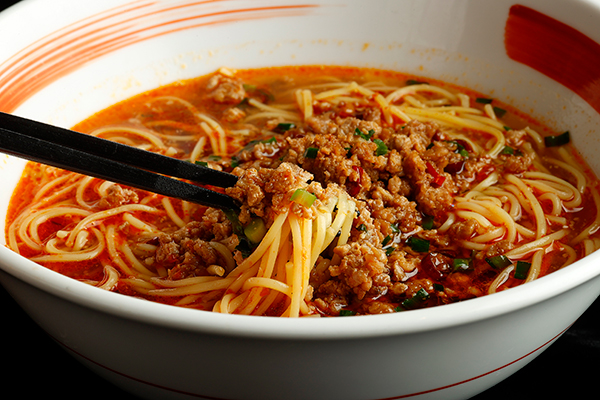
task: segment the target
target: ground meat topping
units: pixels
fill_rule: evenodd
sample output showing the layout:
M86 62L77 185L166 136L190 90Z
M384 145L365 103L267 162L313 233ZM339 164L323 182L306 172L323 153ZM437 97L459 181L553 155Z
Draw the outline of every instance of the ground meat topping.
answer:
M210 91L208 95L217 103L238 104L243 100L246 94L243 83L240 79L219 74L215 74L209 81L206 88Z
M98 205L102 209L108 209L120 206L125 204L136 203L139 201L139 197L135 191L131 189L122 187L122 186L115 184L108 186L107 195L102 197Z

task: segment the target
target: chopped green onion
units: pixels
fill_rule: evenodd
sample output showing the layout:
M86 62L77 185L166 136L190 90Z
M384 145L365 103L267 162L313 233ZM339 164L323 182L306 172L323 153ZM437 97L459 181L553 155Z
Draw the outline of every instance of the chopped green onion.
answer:
M508 155L512 155L514 154L514 150L513 148L509 146L505 146L501 152L501 154Z
M407 241L407 243L413 251L420 252L427 252L429 251L430 243L428 240L423 239L413 236L411 236Z
M503 255L499 255L499 256L490 257L485 259L488 264L492 267L496 269L503 269L507 267L512 264L512 261L507 257Z
M312 159L316 159L319 149L314 147L310 147L308 148L307 148L304 154L304 157L307 158Z
M272 136L271 138L263 140L260 142L263 143L268 144L277 143L277 141L275 137L276 136Z
M460 270L464 271L469 269L471 265L471 260L469 259L458 258L453 260L453 267L454 271L458 271Z
M400 228L395 224L390 224L390 228L394 233L398 233L400 232Z
M238 158L234 156L233 158L232 156L231 163L231 168L235 168L240 165Z
M240 244L235 248L241 252L244 258L248 257L252 252L256 246L245 236L244 229L239 221L238 214L234 211L230 209L224 210L223 211L226 216L231 223L233 231L238 237L240 240Z
M359 128L356 128L354 134L355 136L359 136L365 140L370 140L373 135L374 135L375 131L371 129L371 130L368 131L368 134L364 134Z
M367 228L365 224L361 224L357 226L357 230L360 231L364 232L367 231Z
M352 316L356 314L356 312L351 310L340 310L339 312L339 316Z
M433 229L434 225L434 219L432 216L425 215L422 219L422 228L425 230L429 230Z
M404 300L401 304L402 307L408 310L416 308L422 304L423 302L429 298L429 294L425 289L421 288L409 299Z
M433 286L434 290L438 291L439 292L443 292L444 290L444 286L440 284L436 283L434 283Z
M514 276L516 279L520 279L523 280L527 278L531 264L532 263L521 261L517 261Z
M491 104L493 100L494 99L484 98L476 98L475 102L482 104Z
M264 222L261 218L253 218L250 222L244 229L244 233L247 238L252 242L256 244L260 242L263 238L267 231L266 226Z
M215 155L210 155L209 157L208 155L208 160L211 161L219 161L223 158L221 156Z
M195 161L195 162L196 165L200 165L206 167L208 167L208 163L204 161Z
M285 132L296 127L294 123L279 123L276 128L276 131L281 132Z
M245 84L244 82L243 86L244 90L248 92L252 92L252 91L256 90L257 86L255 85L249 84Z
M506 114L506 110L499 107L495 107L494 105L493 110L497 118L501 118Z
M463 145L456 141L448 141L448 143L452 143L452 144L456 145L457 149L456 148L455 153L457 153L461 155L466 158L468 158L469 154L468 152Z
M507 131L511 131L509 130L513 129L507 126L503 126L504 130Z
M554 136L548 136L544 137L545 146L548 147L553 147L560 146L566 144L570 142L570 135L569 131L567 131L562 134Z
M298 189L293 193L291 197L291 201L292 201L303 206L307 208L310 208L316 199L316 196L313 194L304 189L300 188L301 189Z
M375 153L377 156L381 156L387 154L388 152L388 148L384 142L380 139L374 139L373 142L377 144L377 148Z
M345 147L344 149L347 151L346 156L346 158L350 158L352 156L352 152L351 151L352 147Z
M390 256L393 252L396 249L392 246L390 246L385 250L386 256Z
M392 239L388 234L383 240L382 243L382 247L384 247L388 245Z
M406 84L407 86L421 84L428 84L428 82L415 80L411 79L410 79L406 81Z

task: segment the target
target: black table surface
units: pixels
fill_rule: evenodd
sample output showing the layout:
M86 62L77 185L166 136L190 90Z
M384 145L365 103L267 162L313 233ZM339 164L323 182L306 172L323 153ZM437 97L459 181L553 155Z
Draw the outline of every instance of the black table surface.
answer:
M135 399L135 397L100 378L88 370L68 354L29 318L0 285L0 306L3 322L0 329L1 342L3 346L1 361L6 368L1 378L5 388L17 388L18 397L31 399L57 395L64 399L87 399L92 398ZM519 400L562 398L566 396L576 397L587 394L587 398L597 398L597 364L600 360L600 328L597 321L600 314L600 298L577 321L562 337L534 360L518 372L494 387L473 398L477 400L490 399L506 399ZM18 1L4 1L0 6L0 10L10 6ZM76 382L84 383L84 390Z

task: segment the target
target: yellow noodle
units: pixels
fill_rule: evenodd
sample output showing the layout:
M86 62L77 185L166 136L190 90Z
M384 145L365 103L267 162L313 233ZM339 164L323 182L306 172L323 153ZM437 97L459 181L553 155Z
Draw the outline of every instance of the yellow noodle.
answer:
M595 214L596 216L593 222L589 225L572 240L570 244L574 245L578 243L587 237L595 233L600 227L600 195L595 187L589 187L593 197L595 208Z
M129 213L125 212L127 213L123 213L123 219L137 229L149 232L157 232L157 231L156 227L152 226Z
M587 185L587 179L583 173L576 167L572 164L565 162L552 158L545 158L545 161L549 163L554 164L558 166L564 170L568 172L575 178L577 190L581 193L584 192ZM567 151L560 147L559 151Z
M195 276L197 277L192 277L175 280L164 279L157 277L150 277L149 280L151 282L155 285L160 286L167 288L172 287L176 287L191 286L197 284L209 282L213 282L219 280L219 278L214 276Z
M68 262L89 260L95 258L104 251L105 245L103 234L97 229L91 229L96 236L97 242L96 246L88 249L79 251L59 252L52 254L36 256L29 258L33 261L38 262Z
M149 290L148 294L162 296L178 296L187 295L217 290L226 289L234 280L234 278L224 278L212 281L202 282L187 286L163 288Z
M538 278L541 271L542 260L545 252L543 248L534 253L528 275L524 282L530 282Z
M290 286L283 282L271 278L257 277L251 277L246 280L242 288L243 292L253 287L262 287L278 291L292 298L292 290Z
M520 179L513 175L510 174L506 176L507 181L508 181L516 186L529 202L532 208L534 215L536 223L537 237L539 238L545 235L547 231L547 227L545 218L544 213L538 201L535 197L531 191Z
M101 128L97 129L90 133L91 135L96 136L106 136L106 134L116 132L125 132L145 139L153 145L159 149L166 149L167 147L161 139L156 135L152 132L141 129L123 126L117 127L111 127Z
M176 212L169 198L167 197L163 197L161 201L162 204L167 214L173 223L175 223L178 227L183 228L186 224Z
M544 236L533 241L522 245L506 253L505 252L505 256L512 258L520 258L532 251L546 246L552 243L553 241L562 239L569 233L569 229L562 229L546 236Z
M456 102L457 98L454 94L446 90L441 88L434 85L424 84L417 84L400 88L389 94L386 98L387 102L391 104L395 102L404 96L408 94L417 93L421 91L435 93L449 99L452 103Z
M511 265L505 268L501 271L490 285L488 289L488 294L491 294L496 293L499 287L506 282L509 277L511 272L513 271L515 267L513 263Z
M500 130L483 123L438 112L430 111L430 110L408 107L403 110L410 118L419 117L424 117L438 121L443 121L459 127L481 131L492 135L496 141L493 147L488 152L489 157L495 157L504 149L506 141L503 132Z
M136 271L140 274L150 276L155 276L157 274L147 269L145 265L136 258L127 242L123 241L119 247L120 252L125 256L125 258L134 269Z
M109 291L113 290L116 286L119 281L119 273L113 266L105 265L103 270L104 272L104 279L95 286L98 288Z
M67 240L67 245L71 246L78 231L82 229L91 223L97 220L108 218L125 212L140 211L151 213L155 213L159 211L152 207L136 204L130 204L122 206L111 209L105 210L89 215L78 223L75 227L71 232Z
M226 271L228 272L232 271L235 267L235 261L231 252L225 245L216 241L212 241L208 244L217 251L225 262L226 266Z

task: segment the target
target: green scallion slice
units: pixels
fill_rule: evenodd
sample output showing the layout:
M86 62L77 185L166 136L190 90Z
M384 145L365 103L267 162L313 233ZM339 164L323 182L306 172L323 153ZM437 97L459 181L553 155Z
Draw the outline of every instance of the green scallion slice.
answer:
M387 154L388 152L388 148L384 142L380 139L374 139L373 142L377 144L377 148L375 153L377 156L381 156Z
M370 140L373 135L374 135L375 131L371 129L372 130L369 130L367 134L363 133L359 128L356 128L354 134L355 136L359 136L365 140Z
M531 263L522 261L517 261L514 276L517 279L523 280L527 278L531 265Z
M499 107L495 107L494 105L493 110L497 118L501 118L506 114L506 110Z
M411 236L407 241L407 243L413 251L420 252L427 252L429 251L430 243L428 240L423 239L413 236Z
M492 267L496 269L503 269L507 267L512 264L512 261L507 257L503 255L500 255L488 258L485 259L488 264Z
M281 132L285 132L296 127L294 123L279 123L276 128L276 131Z
M494 99L484 98L476 98L475 102L482 104L491 104L493 100Z
M204 161L195 161L195 164L198 165L206 167L208 167L208 163Z
M435 291L442 292L444 291L444 286L440 284L436 283L434 283L433 286L433 288Z
M304 155L305 158L312 159L316 159L319 149L314 147L308 147L305 152Z
M276 136L272 136L271 138L260 141L263 143L270 144L277 143L277 141L275 137Z
M351 310L340 310L339 312L339 316L352 316L356 314L356 312Z
M359 231L363 232L367 231L367 228L365 224L362 224L358 225L356 229Z
M386 246L391 242L392 238L388 235L383 239L382 243L382 247L385 247Z
M404 300L401 304L402 307L409 310L412 309L416 308L422 304L423 302L429 298L429 295L425 289L421 288L409 299Z
M454 271L464 271L469 269L471 265L471 259L457 258L453 260L453 267Z
M508 155L512 155L514 154L514 150L513 148L509 146L505 146L501 152L501 154Z
M544 137L545 146L548 147L553 147L560 146L566 144L570 142L570 135L569 131L567 131L562 134L554 136L548 136Z
M434 219L432 216L425 215L422 219L422 228L425 230L429 230L433 229L434 225Z
M316 199L316 196L313 194L304 189L300 188L301 189L298 189L293 193L291 197L291 201L292 201L303 206L307 208L310 208Z
M261 218L253 218L244 228L244 234L250 241L254 243L258 243L262 240L265 235L267 231L266 226L264 222Z

